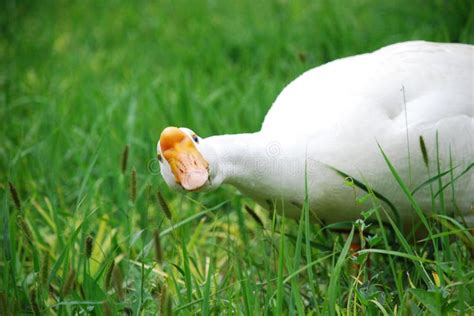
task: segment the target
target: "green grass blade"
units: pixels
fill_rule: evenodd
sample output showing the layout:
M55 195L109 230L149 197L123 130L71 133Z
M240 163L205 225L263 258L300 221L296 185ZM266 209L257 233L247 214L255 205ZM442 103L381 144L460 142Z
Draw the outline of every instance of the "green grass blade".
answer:
M189 257L186 244L183 237L183 239L181 239L182 255L185 275L184 274L185 280L185 288L188 302L191 302L192 300L193 285L192 284L192 276L189 263Z
M295 249L294 254L292 268L293 270L298 268L301 262L302 248L303 237L304 221L305 212L302 211L300 217L296 239ZM304 315L304 309L300 294L300 286L297 280L291 279L291 286L293 295L293 299L295 303L297 310L299 316Z
M379 143L378 146L382 154L384 159L392 174L407 198L420 219L429 232L431 232L431 229L423 212L411 193L410 191L401 178L395 168L392 164L388 158Z
M349 178L353 180L354 185L358 187L360 189L368 193L370 193L374 195L379 199L387 204L391 210L394 216L396 222L399 227L401 227L401 222L400 215L398 210L392 202L387 198L378 192L372 189L367 187L365 184L354 177L338 169L331 166L327 165L330 169L334 171L343 178Z
M374 253L382 254L400 257L400 258L404 258L414 261L412 262L417 262L434 264L436 262L435 261L409 254L398 251L389 250L383 249L377 249L371 248L373 249L363 249L359 251L359 254Z
M420 184L414 189L412 190L411 194L413 195L421 189L427 185L428 185L436 181L440 178L447 175L455 169L457 168L455 167L454 167L449 170L448 170L438 174L437 175L430 178Z
M209 311L210 305L210 297L211 287L212 277L214 273L214 262L210 259L209 268L207 274L206 282L204 286L203 300L202 309L202 315L209 315L210 313L210 309Z
M69 238L68 242L56 261L52 267L51 270L50 274L49 274L47 283L49 284L56 276L57 272L64 261L67 255L77 236L82 229L83 226L87 221L97 210L98 209L95 209L85 216L85 217L74 231L70 237Z
M305 160L305 198L303 206L304 217L305 249L306 262L312 262L311 243L310 214L309 198L308 191L307 166L307 162ZM309 288L311 289L311 298L317 297L318 293L315 286L316 282L313 272L312 267L309 267L307 271L308 275ZM312 299L313 303L316 304L316 300Z
M340 282L341 278L341 274L343 265L347 258L354 234L354 226L350 232L333 269L331 275L327 293L327 302L330 315L336 315L336 306L337 296L340 289L341 284Z
M283 312L283 299L284 289L283 278L285 258L286 254L285 247L285 234L280 234L279 256L278 257L278 266L277 289L276 307L275 314L280 316ZM282 230L286 229L284 227L285 218L283 213L280 228Z
M453 185L457 180L463 176L473 167L474 167L474 163L472 163L466 167L462 172L447 183L440 188L434 195L434 198L438 197L447 187ZM450 168L449 174L450 173L456 168ZM454 194L453 195L454 197Z

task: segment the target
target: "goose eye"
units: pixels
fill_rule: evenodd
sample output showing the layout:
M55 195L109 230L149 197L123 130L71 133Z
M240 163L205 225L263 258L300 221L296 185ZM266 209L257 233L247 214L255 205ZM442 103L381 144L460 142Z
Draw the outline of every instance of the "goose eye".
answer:
M160 153L157 154L157 158L161 163L162 161L162 157Z
M192 137L193 141L197 143L199 143L199 139L197 135L193 134Z

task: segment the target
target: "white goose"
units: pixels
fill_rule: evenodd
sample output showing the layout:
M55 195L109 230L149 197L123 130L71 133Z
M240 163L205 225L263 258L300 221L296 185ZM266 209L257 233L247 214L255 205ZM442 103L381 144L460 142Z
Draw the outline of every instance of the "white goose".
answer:
M223 184L231 184L266 208L275 207L287 216L299 217L305 196L305 175L308 182L307 190L312 217L327 223L357 219L369 205L355 202L355 196L365 192L344 185L344 178L330 167L334 168L363 181L397 206L403 224L410 224L418 218L401 189L390 172L378 146L382 148L411 190L430 177L420 149L419 137L422 136L426 145L431 176L437 174L436 137L438 132L439 159L442 172L449 169L451 156L454 178L474 162L474 45L446 44L416 41L391 45L371 53L340 59L305 72L282 91L267 114L260 131L255 133L215 136L203 139L187 128L168 127L161 134L157 149L162 175L169 187L190 191L214 189ZM472 168L445 190L446 209L464 217L470 226L474 226L474 173ZM432 205L429 186L425 186L414 195L423 210L429 213ZM449 173L441 179L445 185L452 177Z

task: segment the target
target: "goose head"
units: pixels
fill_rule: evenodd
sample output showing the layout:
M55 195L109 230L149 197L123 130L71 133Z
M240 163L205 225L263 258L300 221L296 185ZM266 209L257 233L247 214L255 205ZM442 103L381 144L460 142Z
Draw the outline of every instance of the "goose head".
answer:
M189 191L198 191L214 189L220 185L222 181L219 175L219 170L215 152L210 144L200 137L193 131L187 128L167 127L162 132L159 140L157 144L157 153L160 166L160 171L164 180L171 189Z

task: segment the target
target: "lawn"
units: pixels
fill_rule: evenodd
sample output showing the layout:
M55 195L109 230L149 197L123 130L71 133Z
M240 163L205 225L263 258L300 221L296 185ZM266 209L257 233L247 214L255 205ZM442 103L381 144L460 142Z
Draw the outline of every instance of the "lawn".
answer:
M273 215L228 186L211 193L180 194L169 191L157 170L156 143L163 128L173 125L190 127L201 136L257 131L269 107L283 87L303 71L341 57L370 51L388 44L413 39L474 43L474 4L470 1L371 1L367 0L269 1L119 1L7 1L2 2L0 49L0 225L0 315L31 314L153 315L159 314L334 315L388 314L407 315L474 314L474 286L473 239L463 226L449 218L427 217L432 236L414 245L384 226L366 227L363 214L348 236L308 222L305 207L300 222ZM357 258L348 249L351 238L370 228L372 235ZM366 196L379 211L380 201L372 194Z

